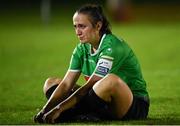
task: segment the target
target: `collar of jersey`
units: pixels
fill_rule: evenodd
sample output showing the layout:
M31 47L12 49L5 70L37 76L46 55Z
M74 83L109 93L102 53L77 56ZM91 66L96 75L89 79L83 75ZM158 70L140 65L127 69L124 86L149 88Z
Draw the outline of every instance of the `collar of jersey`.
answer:
M98 53L101 46L106 35L107 34L103 34L102 38L101 39L100 43L97 50L92 54L91 51L92 46L90 44L90 49L89 52L90 50L90 55L93 56L94 56Z

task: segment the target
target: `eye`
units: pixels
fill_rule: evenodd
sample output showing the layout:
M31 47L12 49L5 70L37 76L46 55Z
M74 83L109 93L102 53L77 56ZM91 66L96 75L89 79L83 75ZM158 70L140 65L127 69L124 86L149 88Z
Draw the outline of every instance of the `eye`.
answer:
M77 28L80 29L85 29L87 26L83 24L79 24L77 25L73 25L76 30Z
M79 23L78 28L82 29L86 28L86 25L80 24Z

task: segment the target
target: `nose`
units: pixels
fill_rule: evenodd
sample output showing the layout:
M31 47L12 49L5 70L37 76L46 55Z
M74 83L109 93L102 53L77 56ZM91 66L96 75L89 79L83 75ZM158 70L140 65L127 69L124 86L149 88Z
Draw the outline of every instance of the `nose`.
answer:
M83 33L82 32L79 28L76 28L76 35L79 36Z

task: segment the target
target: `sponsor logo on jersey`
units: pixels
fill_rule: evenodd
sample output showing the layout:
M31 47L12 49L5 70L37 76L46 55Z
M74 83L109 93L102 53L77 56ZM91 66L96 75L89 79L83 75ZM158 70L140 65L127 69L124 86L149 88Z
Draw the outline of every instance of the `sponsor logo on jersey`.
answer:
M108 74L108 73L112 66L112 61L110 60L104 59L100 59L98 62L96 70L96 73L104 76L107 74Z
M105 67L101 66L99 66L98 65L97 70L100 74L105 75L108 73L109 69Z

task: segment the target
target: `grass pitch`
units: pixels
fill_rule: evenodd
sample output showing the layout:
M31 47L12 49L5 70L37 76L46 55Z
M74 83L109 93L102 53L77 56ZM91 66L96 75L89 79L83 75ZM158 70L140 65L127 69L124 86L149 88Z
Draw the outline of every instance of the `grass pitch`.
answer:
M19 17L15 16L10 17L6 16L3 17L0 22L0 99L0 124L34 124L32 118L44 104L46 100L43 95L42 88L45 79L53 76L62 78L68 67L70 57L74 47L78 42L71 21L71 17L67 17L67 21L59 17L54 20L46 27L42 25L38 16L30 16L32 15L24 16L20 15ZM67 124L71 124L83 125L88 124L97 124L101 125L108 124L114 125L121 124L180 124L180 94L179 96L180 88L180 77L179 79L180 71L180 23L178 22L161 23L156 22L152 23L148 22L139 22L135 23L121 25L112 24L113 33L121 37L126 40L133 49L141 63L143 74L147 83L151 101L150 112L147 120L131 121L111 121L94 123L92 122L85 123L81 122ZM84 79L80 79L78 83L83 83Z

